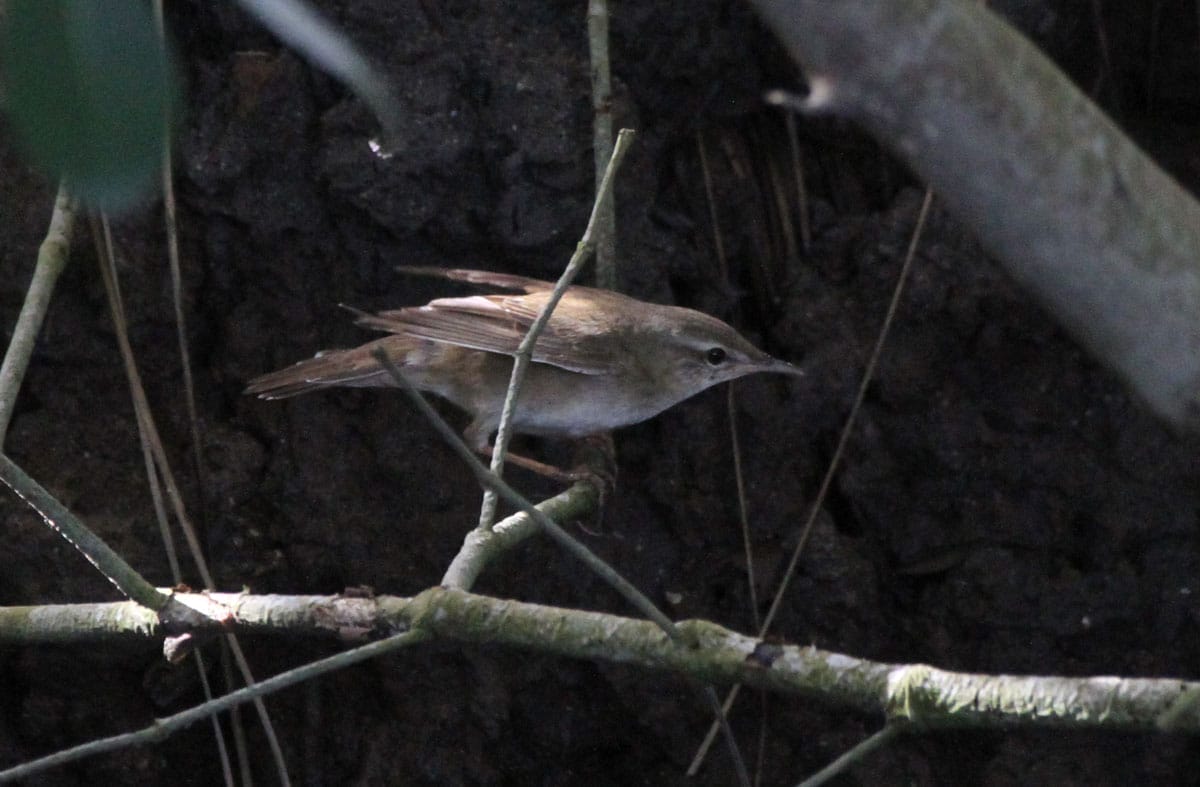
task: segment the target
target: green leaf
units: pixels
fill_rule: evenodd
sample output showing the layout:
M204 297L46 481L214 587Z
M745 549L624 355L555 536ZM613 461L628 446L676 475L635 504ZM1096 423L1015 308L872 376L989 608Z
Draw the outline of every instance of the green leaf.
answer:
M140 198L153 184L162 162L167 114L176 96L174 76L148 4L142 0L8 0L0 40L8 121L18 141L33 161L52 175L65 177L73 194L105 210L119 210Z

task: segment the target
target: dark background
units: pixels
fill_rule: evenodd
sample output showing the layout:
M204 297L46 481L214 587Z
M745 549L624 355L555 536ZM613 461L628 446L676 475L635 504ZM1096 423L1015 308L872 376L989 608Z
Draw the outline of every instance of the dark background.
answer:
M176 165L187 307L203 439L204 489L194 483L158 205L119 223L120 271L142 374L223 590L331 594L358 585L410 595L438 581L475 517L480 496L470 476L397 393L339 390L271 404L240 395L247 379L325 349L367 340L337 305L380 308L425 302L448 286L394 274L397 264L481 267L552 278L567 261L590 211L593 161L584 4L536 0L496 3L361 0L320 4L393 80L405 110L400 150L385 162L367 149L375 128L364 107L226 3L169 4L188 94ZM939 206L932 216L888 347L815 533L775 626L779 638L878 659L981 672L1198 678L1199 440L1176 438L1032 304ZM812 249L798 250L795 190L782 116L759 102L763 89L797 84L792 67L741 2L614 3L612 41L618 123L640 132L617 185L623 289L645 299L695 306L733 322L768 351L804 366L805 379L749 378L735 389L760 603L765 609L833 449L889 298L920 202L921 186L874 143L837 120L798 119L814 223ZM296 784L677 784L710 719L687 682L641 670L455 643L421 646L269 698ZM154 582L169 585L127 391L91 246L82 221L7 439L10 454ZM575 531L676 618L703 617L743 631L752 630L724 389L716 389L616 436L621 478L600 526ZM1200 171L1200 31L1192 2L1027 2L998 4L1182 181L1193 186ZM103 735L125 732L201 700L193 667L166 670L153 647L0 648L0 763L11 764ZM1194 780L1200 757L1189 738L1042 730L937 734L901 739L842 777L843 784L1184 784ZM795 782L858 742L882 721L796 698L744 696L731 717L750 759L765 727L764 785ZM1 499L0 604L115 600L114 589L7 492ZM0 312L10 332L50 213L54 188L3 145L0 149ZM165 742L60 768L34 783L214 785L220 778L210 726L201 724ZM535 538L489 569L476 589L503 596L628 614L627 606L550 543ZM337 650L334 643L251 638L244 642L259 678ZM715 252L698 145L705 145L728 266L722 271ZM697 784L730 783L729 758L718 745ZM247 721L258 780L274 781L261 733ZM556 488L515 470L517 485L538 499ZM524 449L553 459L563 447L531 439Z

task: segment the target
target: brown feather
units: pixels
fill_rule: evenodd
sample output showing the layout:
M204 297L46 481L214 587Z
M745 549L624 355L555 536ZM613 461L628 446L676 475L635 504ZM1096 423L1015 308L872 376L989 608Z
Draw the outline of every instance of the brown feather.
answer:
M414 346L414 340L403 336L389 336L352 349L323 351L316 356L251 380L244 392L265 399L281 399L332 386L367 387L393 385L392 380L371 354L381 348L399 364L403 365L405 358Z
M477 296L437 299L425 306L380 312L375 315L360 315L357 325L490 352L513 355L549 296L547 292L520 296ZM619 349L594 332L580 330L580 321L560 316L557 310L535 344L532 360L588 375L615 374L623 367ZM569 291L560 303L559 309L579 311Z
M516 275L468 269L447 269L423 266L396 267L399 273L439 278L514 290L521 290L529 293L553 290L554 284L545 281Z

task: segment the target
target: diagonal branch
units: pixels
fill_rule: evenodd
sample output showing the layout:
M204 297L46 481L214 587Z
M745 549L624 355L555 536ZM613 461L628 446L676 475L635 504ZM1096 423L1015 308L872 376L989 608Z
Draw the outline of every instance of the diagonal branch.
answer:
M161 592L148 582L103 541L89 529L52 495L29 476L6 455L0 453L0 480L42 516L46 524L69 542L128 598L156 612L164 612L172 596Z
M8 350L0 367L0 450L2 450L19 391L44 319L55 284L68 259L73 225L77 204L63 183L59 187L47 235L40 246L34 275L18 318Z
M810 91L801 108L847 115L900 155L976 233L988 250L1093 354L1123 377L1161 417L1177 426L1200 429L1200 205L1143 153L1046 56L998 16L973 0L838 0L750 0L807 74Z

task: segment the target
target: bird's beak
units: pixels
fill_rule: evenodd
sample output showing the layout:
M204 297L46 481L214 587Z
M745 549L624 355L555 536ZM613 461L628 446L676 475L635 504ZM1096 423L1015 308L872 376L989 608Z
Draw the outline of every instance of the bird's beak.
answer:
M805 376L804 370L785 361L774 359L772 368L769 370L776 373L781 373L797 377L801 377Z
M786 374L790 376L801 377L805 376L805 372L801 369L788 362L768 356L767 358L756 365L758 372Z

